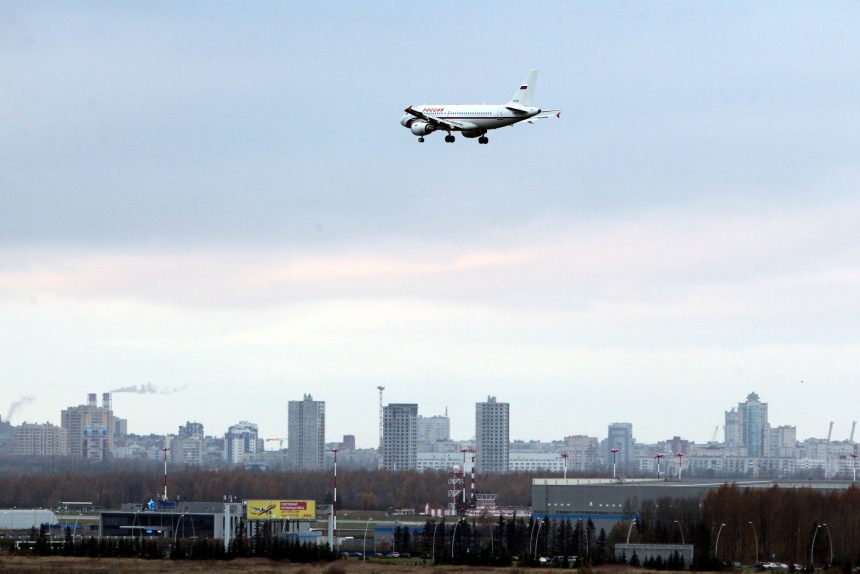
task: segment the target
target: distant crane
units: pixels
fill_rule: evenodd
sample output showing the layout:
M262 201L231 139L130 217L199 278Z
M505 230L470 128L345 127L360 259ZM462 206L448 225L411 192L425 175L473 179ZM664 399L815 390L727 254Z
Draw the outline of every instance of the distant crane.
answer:
M855 432L857 424L857 420L852 422L852 427L849 439L849 443L854 441Z
M711 442L717 442L718 438L719 425L717 425L714 430L711 440Z
M829 427L829 431L827 437L827 442L831 442L832 433L833 431L834 421L830 421Z
M265 439L265 442L273 442L277 441L279 444L279 450L283 450L283 445L284 443L287 439L287 437L276 437L274 438L269 438Z

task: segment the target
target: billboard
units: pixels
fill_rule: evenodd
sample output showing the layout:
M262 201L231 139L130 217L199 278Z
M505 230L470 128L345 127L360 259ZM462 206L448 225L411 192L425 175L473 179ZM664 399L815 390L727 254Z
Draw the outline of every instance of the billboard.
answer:
M247 511L246 516L248 520L300 520L315 519L316 515L315 500L247 500Z

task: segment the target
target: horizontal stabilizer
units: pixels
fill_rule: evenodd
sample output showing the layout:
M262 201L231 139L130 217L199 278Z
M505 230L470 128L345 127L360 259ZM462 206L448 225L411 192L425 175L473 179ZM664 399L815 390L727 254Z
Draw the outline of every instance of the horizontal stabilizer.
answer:
M516 113L524 113L524 114L529 112L529 109L523 106L516 104L509 104L504 107Z

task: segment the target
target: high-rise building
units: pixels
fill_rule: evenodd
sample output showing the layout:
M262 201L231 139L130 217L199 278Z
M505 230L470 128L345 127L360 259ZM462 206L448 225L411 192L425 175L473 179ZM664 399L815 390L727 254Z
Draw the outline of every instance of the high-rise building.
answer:
M70 456L91 460L106 460L111 458L114 442L115 423L113 413L110 407L110 393L104 393L102 407L96 406L96 393L89 393L87 404L65 409L61 413L61 427L67 430Z
M617 471L619 475L623 475L632 470L630 463L633 453L633 435L631 423L616 422L609 425L607 439L607 449L618 449L616 455ZM607 453L609 464L612 465L612 458L611 453Z
M7 421L3 421L1 416L0 418L0 455L11 455L14 451L14 427Z
M760 397L755 392L748 394L746 402L738 404L737 410L733 409L725 413L726 429L726 444L730 447L740 446L745 447L747 456L755 458L766 456L766 444L769 440L768 405L760 401Z
M120 437L124 436L128 434L128 423L127 419L116 417L114 417L114 436L115 440Z
M592 437L584 435L575 435L566 437L564 440L568 454L568 470L582 472L599 467L599 441L597 437Z
M419 443L430 443L450 440L450 420L447 414L428 417L419 415L417 418L417 439Z
M203 464L204 442L204 428L202 423L189 421L184 425L180 425L177 434L170 443L170 456L172 461L177 463L197 466Z
M392 403L383 408L383 426L382 467L389 470L411 470L417 467L417 404L402 404Z
M727 447L739 447L743 446L743 442L741 428L739 413L734 407L729 411L725 411L725 424L724 428L725 438L725 443Z
M187 421L185 425L180 425L178 431L178 437L200 437L201 439L205 436L203 423Z
M501 473L509 471L509 453L510 449L509 428L509 403L498 403L495 396L488 396L487 402L476 402L476 468L479 473Z
M250 455L263 450L262 446L258 437L258 425L246 421L242 421L237 424L230 427L224 437L225 446L224 451L226 461L230 464L243 464L248 461Z
M325 434L325 401L314 401L311 394L305 394L302 401L288 401L288 447L290 466L297 469L306 470L318 470L324 468L325 460L324 456Z
M766 442L765 456L783 458L795 458L797 455L797 446L796 427L785 425L769 429Z
M16 428L14 434L14 454L32 456L65 456L69 454L68 439L68 430L48 423L44 424L25 423Z

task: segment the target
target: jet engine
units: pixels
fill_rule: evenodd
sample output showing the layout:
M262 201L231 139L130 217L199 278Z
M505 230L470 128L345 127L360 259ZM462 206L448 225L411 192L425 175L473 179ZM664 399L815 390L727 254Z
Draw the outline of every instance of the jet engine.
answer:
M411 124L410 129L413 134L417 136L424 136L429 134L435 130L435 128L427 122L423 121L416 121Z

